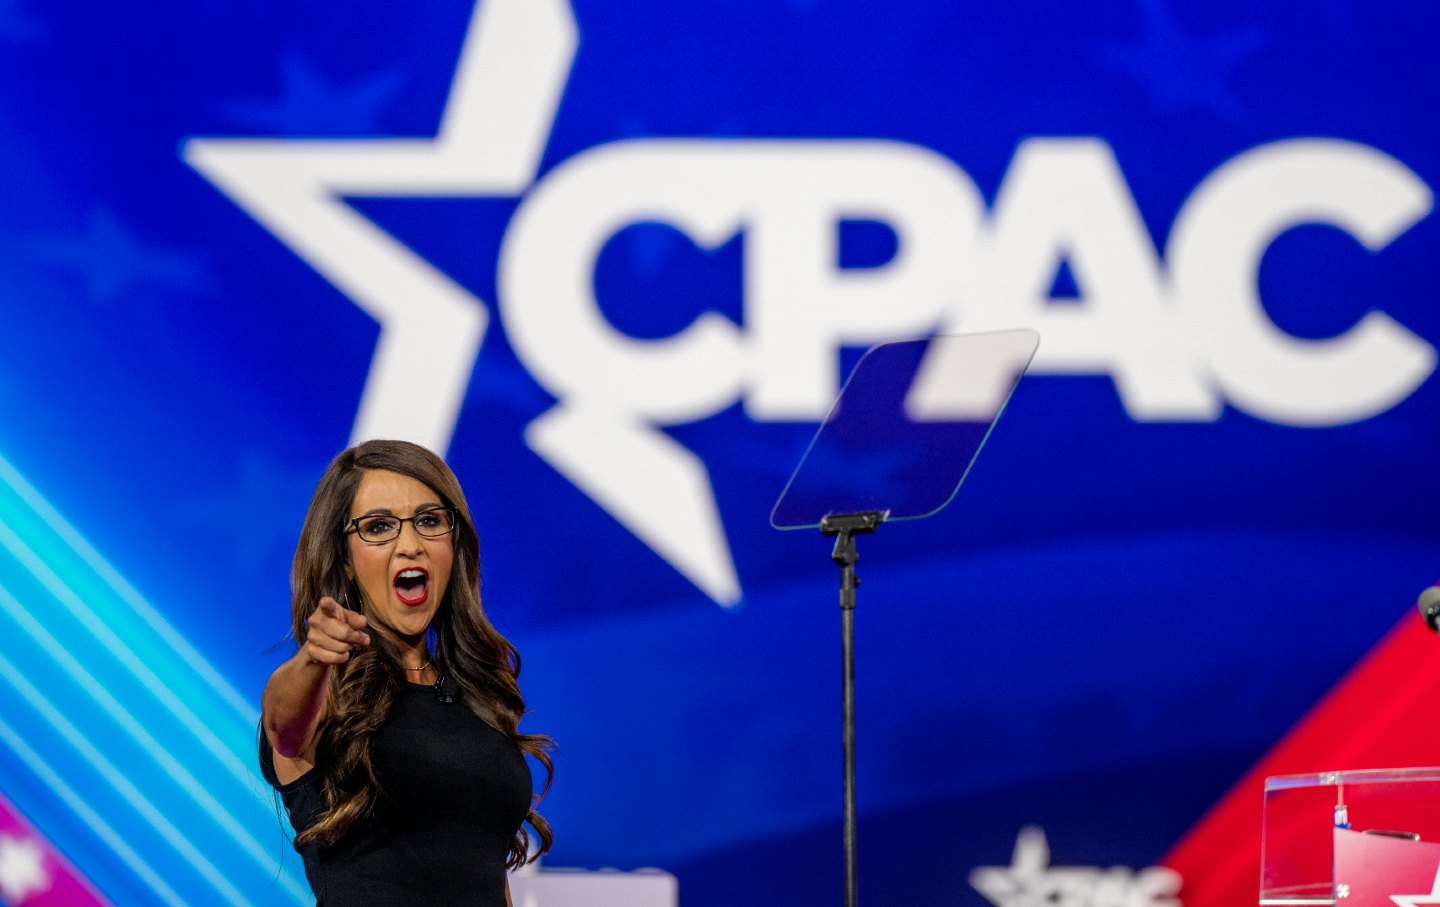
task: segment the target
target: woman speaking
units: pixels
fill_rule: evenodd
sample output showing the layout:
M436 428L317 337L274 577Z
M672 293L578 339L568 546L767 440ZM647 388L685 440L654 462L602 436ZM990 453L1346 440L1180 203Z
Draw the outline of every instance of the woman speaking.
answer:
M480 603L478 576L478 540L459 481L437 455L406 441L369 441L342 453L330 464L316 490L303 526L292 570L292 629L299 651L272 674L263 693L260 745L261 770L283 799L318 907L411 907L415 905L499 907L510 903L506 871L550 849L551 830L537 812L526 755L533 756L551 777L550 738L517 731L525 706L517 684L520 660L514 647L491 626ZM532 856L527 821L539 840Z

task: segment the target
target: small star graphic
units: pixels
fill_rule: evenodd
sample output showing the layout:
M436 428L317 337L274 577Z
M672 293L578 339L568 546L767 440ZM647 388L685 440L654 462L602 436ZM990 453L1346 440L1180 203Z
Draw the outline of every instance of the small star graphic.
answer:
M34 839L0 836L0 893L7 904L22 905L31 895L49 890L50 881L44 867L44 853Z
M1405 895L1399 894L1393 895L1389 898L1398 907L1427 907L1427 905L1440 905L1440 870L1438 868L1436 878L1429 893Z
M1170 112L1203 109L1230 120L1239 119L1244 113L1244 107L1229 88L1235 69L1258 53L1265 43L1262 31L1254 29L1207 37L1186 33L1180 26L1165 0L1144 0L1144 27L1140 42L1134 47L1112 46L1101 50L1098 61L1131 77L1159 107Z
M190 293L202 290L207 284L205 269L189 255L144 243L107 208L97 206L90 209L85 232L75 236L37 241L30 246L38 258L77 272L84 278L87 295L92 301L103 304L115 302L143 287L162 288Z
M328 79L299 54L291 53L282 61L280 98L273 100L245 99L226 102L221 109L230 117L245 124L288 136L379 134L381 113L397 94L404 80L398 72L389 70L346 85Z
M997 907L1020 907L1029 903L1028 895L1044 881L1050 862L1050 853L1044 830L1028 826L1019 833L1013 853L1011 866L1005 867L979 867L970 874L970 884Z

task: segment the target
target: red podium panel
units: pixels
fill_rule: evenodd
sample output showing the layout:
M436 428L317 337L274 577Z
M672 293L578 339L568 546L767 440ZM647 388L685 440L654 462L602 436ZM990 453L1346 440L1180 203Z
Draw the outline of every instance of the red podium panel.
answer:
M1335 887L1337 896L1345 907L1389 907L1440 904L1440 878L1440 842L1419 841L1407 836L1401 838L1394 833L1370 833L1338 828L1334 830Z

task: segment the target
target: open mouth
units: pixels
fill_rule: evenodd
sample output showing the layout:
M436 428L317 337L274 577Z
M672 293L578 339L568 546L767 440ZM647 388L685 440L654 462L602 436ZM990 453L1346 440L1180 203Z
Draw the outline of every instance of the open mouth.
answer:
M397 596L402 603L408 606L418 606L424 604L428 598L428 572L421 568L407 568L396 573L394 579L394 586Z

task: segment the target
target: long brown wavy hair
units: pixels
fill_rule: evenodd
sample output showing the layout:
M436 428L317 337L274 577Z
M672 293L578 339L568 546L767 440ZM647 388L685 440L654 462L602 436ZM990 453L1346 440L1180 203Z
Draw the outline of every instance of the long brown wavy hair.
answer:
M547 780L540 794L533 796L526 820L538 837L538 849L530 855L530 834L522 823L511 844L506 866L519 867L549 850L553 837L550 826L534 809L553 779L552 740L546 736L519 733L518 724L526 709L518 685L520 659L516 648L494 629L482 608L479 585L479 542L464 494L453 472L437 455L418 445L404 441L372 440L342 452L328 467L317 487L303 525L292 568L292 631L298 645L304 645L307 620L323 595L331 597L349 609L364 612L360 594L347 577L348 549L344 532L361 478L369 470L386 470L414 478L429 487L458 516L453 538L455 554L450 581L430 628L434 664L456 687L467 708L509 737L518 748L544 766ZM331 673L327 703L316 732L315 770L320 776L326 806L314 824L297 838L298 843L333 844L372 810L383 793L372 766L372 742L402 686L404 674L400 651L384 632L374 632L370 646L359 650Z

